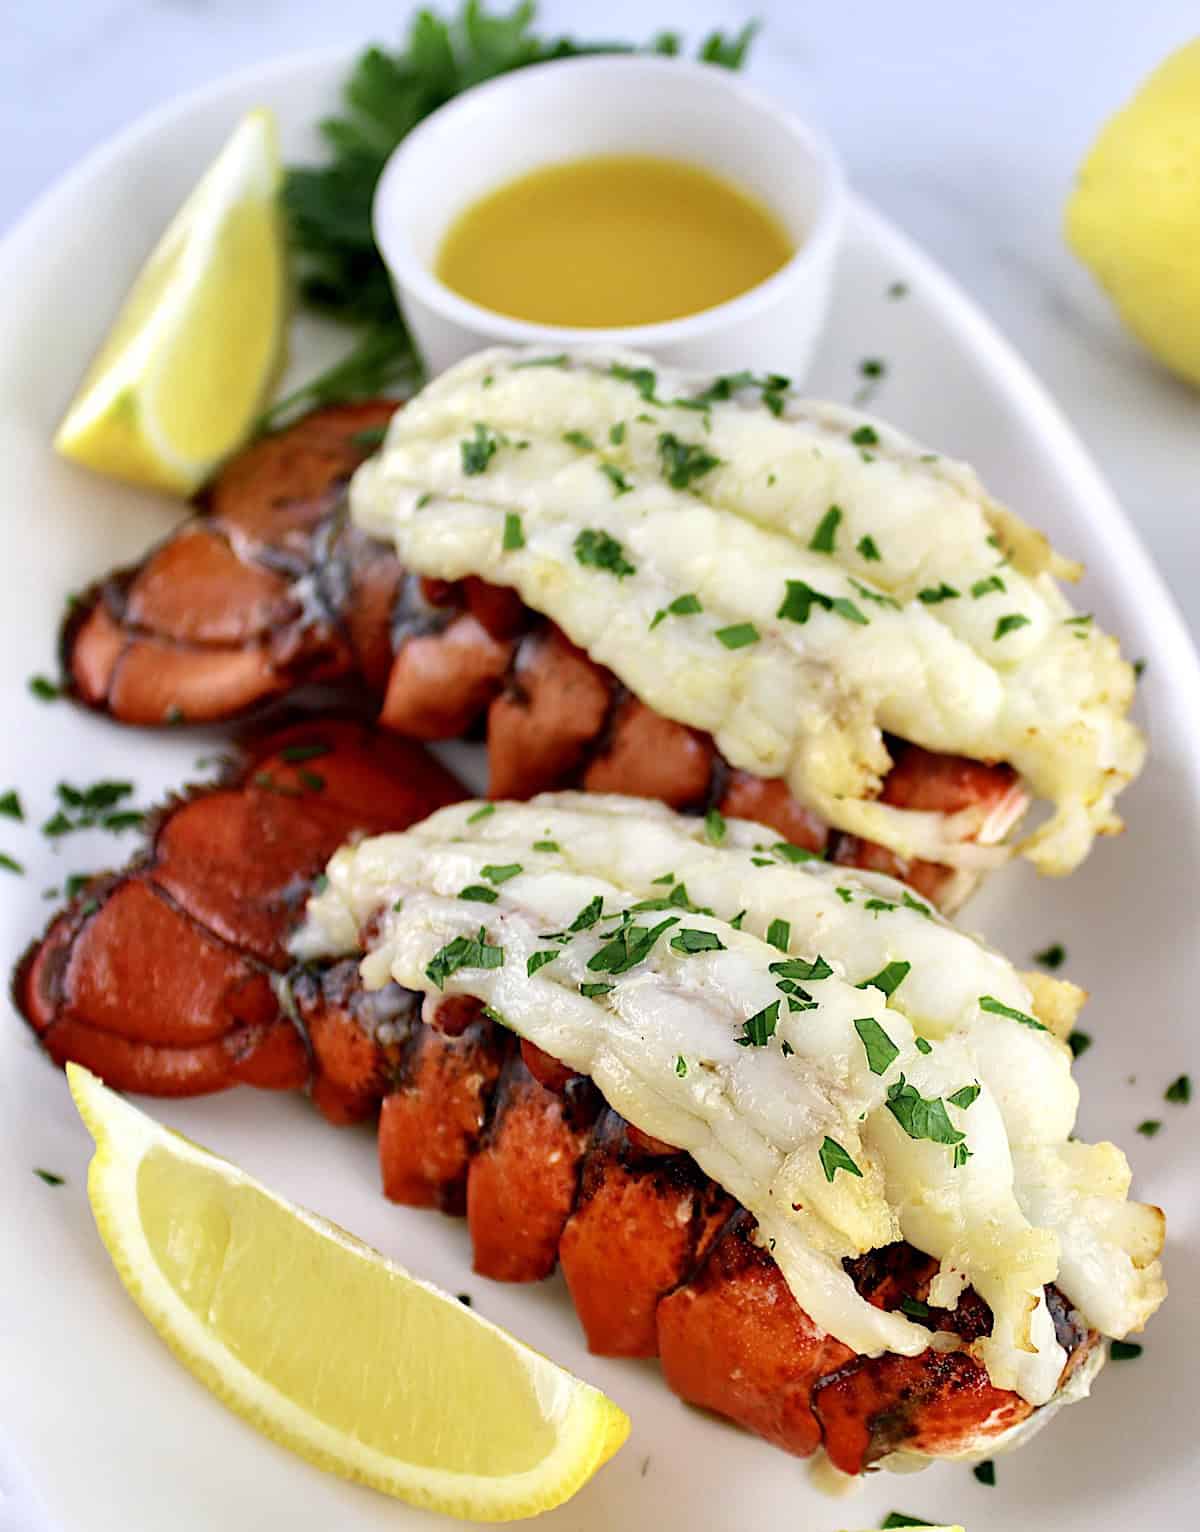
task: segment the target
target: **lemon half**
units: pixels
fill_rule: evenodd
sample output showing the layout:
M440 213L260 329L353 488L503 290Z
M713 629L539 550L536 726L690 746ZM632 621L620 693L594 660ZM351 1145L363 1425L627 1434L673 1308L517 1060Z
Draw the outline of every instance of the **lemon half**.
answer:
M55 436L55 448L65 456L101 473L183 494L191 493L248 435L278 371L287 306L286 254L279 195L281 174L274 119L265 109L248 113L163 234L138 277Z
M1198 39L1175 52L1145 81L1130 101L1104 125L1081 168L1066 211L1066 234L1072 248L1110 295L1126 324L1163 364L1200 387L1200 43Z
M89 1197L100 1233L125 1287L176 1355L215 1395L257 1428L318 1466L420 1506L471 1520L502 1521L536 1514L566 1501L619 1448L629 1431L628 1417L609 1399L434 1287L418 1280L335 1226L277 1197L234 1166L164 1128L117 1096L83 1067L67 1065L71 1094L97 1146L88 1177Z

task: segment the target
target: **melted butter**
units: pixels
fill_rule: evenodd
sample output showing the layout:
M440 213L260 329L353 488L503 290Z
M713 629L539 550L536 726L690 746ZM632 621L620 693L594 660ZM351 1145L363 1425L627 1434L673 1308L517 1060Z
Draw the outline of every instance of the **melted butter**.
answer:
M437 255L436 274L449 287L482 307L526 321L594 328L663 322L721 304L757 285L783 266L794 252L794 242L772 212L732 183L697 167L662 158L630 155L588 158L545 167L500 186L467 209L452 226Z

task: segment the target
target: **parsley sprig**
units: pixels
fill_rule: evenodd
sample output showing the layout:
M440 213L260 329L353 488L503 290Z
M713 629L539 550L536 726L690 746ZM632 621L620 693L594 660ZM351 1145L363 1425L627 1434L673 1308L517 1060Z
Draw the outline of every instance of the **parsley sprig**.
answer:
M542 36L535 30L536 6L529 0L506 11L491 11L479 0L469 0L449 19L424 8L415 14L403 45L394 52L374 45L360 56L343 87L341 112L318 125L329 155L323 164L288 169L282 194L290 244L298 263L300 299L305 306L357 328L358 340L341 361L274 405L264 422L272 426L321 405L374 396L391 389L413 389L421 383L422 364L395 302L389 278L371 235L371 208L376 185L391 151L425 118L466 89L528 65L588 54L642 51L672 56L684 51L680 34L662 31L640 49L626 43ZM700 61L735 70L743 64L757 28L753 22L735 33L711 32L697 53Z

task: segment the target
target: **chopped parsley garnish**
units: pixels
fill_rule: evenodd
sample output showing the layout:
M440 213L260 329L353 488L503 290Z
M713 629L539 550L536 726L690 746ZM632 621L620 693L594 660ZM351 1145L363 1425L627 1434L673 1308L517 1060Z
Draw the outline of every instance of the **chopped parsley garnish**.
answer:
M811 961L800 958L790 958L785 961L772 963L769 967L770 972L782 978L804 982L815 982L830 977L833 971L826 961L819 955Z
M878 358L864 358L859 365L859 370L862 376L871 379L879 379L885 376L887 368L885 360Z
M835 552L835 545L837 528L843 517L843 511L836 505L831 505L816 528L808 546L811 551L831 554Z
M1191 1084L1190 1077L1186 1074L1182 1074L1169 1085L1164 1093L1164 1100L1173 1104L1189 1104L1191 1097Z
M561 848L557 842L553 840L546 839L533 842L532 850L542 852L559 852Z
M65 1178L58 1174L40 1167L34 1167L33 1173L46 1184L53 1187L61 1186L65 1184Z
M976 582L970 587L972 597L978 599L994 591L1005 592L1006 588L1003 580L999 575L993 574Z
M724 841L727 831L727 824L722 814L715 807L709 809L705 816L705 828L707 837L714 845L719 845Z
M982 1010L989 1013L999 1015L1016 1021L1023 1025L1042 1032L1049 1030L1044 1025L1034 1017L1017 1009L1006 1005L992 996L981 996L978 1002Z
M1112 1361L1120 1361L1138 1359L1143 1353L1144 1347L1140 1344L1115 1339L1110 1342L1109 1354Z
M1137 1125L1136 1131L1140 1134L1147 1137L1154 1137L1162 1129L1162 1122L1159 1120L1148 1119L1141 1122Z
M610 573L619 580L636 573L636 567L626 559L620 542L602 530L587 528L578 533L574 542L574 550L577 561L582 565Z
M869 1070L876 1075L883 1075L899 1055L899 1049L880 1024L873 1017L856 1018L852 1023L866 1051Z
M926 1038L918 1036L914 1040L914 1044L920 1054L927 1055L932 1052L932 1046Z
M895 960L889 962L875 975L859 983L856 987L863 989L874 987L882 992L886 997L890 997L900 985L911 970L911 964L906 961Z
M819 1151L819 1159L827 1182L832 1183L837 1172L842 1170L858 1178L862 1178L862 1171L843 1147L829 1136L825 1136Z
M683 1055L678 1055L674 1066L676 1075L681 1078L687 1077L688 1069L687 1063Z
M959 598L961 594L957 589L942 581L937 586L921 588L917 594L920 601L927 605L938 604L946 600Z
M790 941L790 922L776 917L770 923L767 929L765 938L767 943L786 954Z
M525 540L521 515L515 512L507 512L505 515L502 542L503 551L517 551L525 547Z
M591 928L602 918L603 900L602 895L596 895L588 904L584 906L567 928L569 933L577 933Z
M673 884L676 880L675 872L668 872L652 880L652 885L668 885Z
M482 422L475 422L473 437L460 441L460 449L463 473L467 476L481 475L486 471L500 444L500 438Z
M862 598L884 608L899 611L901 607L899 602L889 595L871 587L850 576L849 580L851 585Z
M905 1296L901 1301L899 1306L901 1311L909 1317L921 1319L928 1319L933 1317L933 1310L927 1303L915 1298Z
M655 397L655 391L657 384L657 376L653 370L646 368L633 368L620 364L612 364L608 370L609 375L619 380L631 383L636 389L642 399L649 403L660 405L664 402Z
M426 491L421 494L417 499L414 506L418 510L422 509L432 502L434 497L432 492Z
M780 618L803 624L807 622L814 606L837 613L845 619L860 625L867 625L870 621L856 604L844 597L831 597L814 589L804 581L787 580L785 598L776 614Z
M961 1109L967 1109L971 1106L981 1093L981 1088L977 1082L968 1086L964 1086L947 1097L949 1103Z
M860 447L877 445L880 440L874 427L865 424L856 429L850 436L850 441Z
M1030 618L1022 614L1008 614L998 619L993 636L993 641L998 641L1011 632L1030 624Z
M932 1524L928 1520L912 1516L906 1513L896 1512L890 1512L881 1524L882 1529L886 1532L890 1529L908 1527L922 1527L929 1528ZM907 292L907 287L901 283L894 283L889 290L889 297L903 297Z
M297 773L298 780L305 789L314 792L322 792L326 785L326 780L321 774L302 768Z
M632 492L633 486L618 467L611 463L603 462L597 465L600 472L608 478L613 487L615 497Z
M330 745L319 743L292 745L284 748L280 753L280 759L289 764L297 764L324 756L330 752Z
M616 986L608 983L598 982L587 982L579 984L579 993L586 998L596 998L612 992Z
M61 688L44 676L36 674L29 678L28 687L33 696L43 701L49 701L56 700L61 694Z
M571 430L563 433L562 439L565 443L587 451L595 451L595 443L588 434L580 430Z
M835 892L842 902L848 904L853 902L853 891L847 887L841 886L836 886Z
M83 829L99 827L116 832L137 826L143 822L144 814L137 810L116 807L134 791L133 784L127 781L101 780L85 788L78 788L67 782L58 783L55 790L61 806L42 826L42 833L51 839Z
M978 1482L989 1487L994 1487L996 1482L995 1463L991 1460L986 1460L974 1466L973 1475Z
M786 841L779 841L771 845L769 849L782 860L794 864L824 860L819 854Z
M702 612L702 608L699 598L693 593L686 593L676 598L665 607L658 610L655 614L650 624L650 631L654 629L670 615L681 616L691 615Z
M618 974L625 972L647 958L661 935L679 922L679 916L670 916L653 927L647 928L632 923L625 925L592 956L587 965L590 971Z
M759 641L760 635L754 623L746 622L727 626L717 630L715 636L727 649L734 650L751 645Z
M664 432L658 436L658 449L662 473L671 487L682 490L689 488L693 481L705 475L722 463L720 459L706 450L701 444L684 442L672 433Z
M963 1143L965 1135L954 1127L949 1118L944 1102L940 1097L926 1098L901 1075L888 1089L885 1105L907 1135L914 1140L926 1140L949 1146L957 1146Z
M626 431L626 424L622 421L616 423L610 427L608 434L608 439L611 445L620 445L624 442Z
M499 885L520 874L524 870L521 864L514 863L501 865L491 864L484 865L481 869L481 876L491 883Z
M743 908L730 922L731 928L741 930L744 918L747 912Z
M1065 947L1060 943L1056 942L1034 955L1034 961L1050 970L1056 970L1062 965L1067 956Z
M881 555L873 537L865 534L856 545L856 550L865 561L881 561Z
M892 902L877 897L873 897L865 901L864 908L874 914L885 912L893 912L900 907Z
M469 885L461 889L457 897L461 900L489 903L495 903L499 896L495 890L482 885Z
M463 968L476 968L490 970L502 967L504 960L504 948L488 943L485 927L480 926L477 937L459 936L438 951L425 969L426 976L440 990L449 976Z
M733 1039L738 1046L765 1046L770 1038L775 1033L781 1001L776 1000L755 1013L743 1022L743 1033Z
M717 935L710 931L682 927L671 939L669 944L672 949L686 955L709 951L725 950L724 946Z
M0 867L17 875L24 875L25 869L21 863L6 853L0 853Z
M917 913L928 919L933 919L930 906L916 899L906 888L902 896L902 902L904 907Z
M557 950L541 950L531 953L527 960L527 976L532 977L539 969L555 959L559 954Z
M1093 1040L1090 1034L1079 1030L1072 1030L1069 1035L1067 1041L1074 1058L1078 1058L1092 1046Z
M1144 674L1147 666L1147 660L1144 658L1138 658L1133 663L1133 668L1135 679L1140 680Z
M24 814L18 792L14 790L9 790L0 796L0 815L20 821L24 821Z
M1064 620L1064 625L1080 628L1089 626L1093 621L1093 614L1087 613L1073 616Z
M565 368L568 360L565 352L546 356L522 360L512 364L512 370L518 370L543 367L554 367Z

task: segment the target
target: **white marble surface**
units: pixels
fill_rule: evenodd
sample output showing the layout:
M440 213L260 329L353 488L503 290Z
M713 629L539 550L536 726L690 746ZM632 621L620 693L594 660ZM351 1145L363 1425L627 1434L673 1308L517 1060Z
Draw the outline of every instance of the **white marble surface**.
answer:
M1200 396L1160 371L1129 341L1060 240L1061 209L1075 168L1098 124L1162 57L1200 29L1195 0L1013 0L998 6L952 0L861 0L821 6L797 0L604 0L547 0L541 9L548 28L636 39L669 24L693 33L758 13L766 23L751 64L751 75L823 124L842 152L855 184L955 274L1044 378L1105 470L1163 570L1193 630L1200 634ZM395 38L409 6L381 0L28 0L0 0L5 46L0 53L0 138L6 158L0 184L0 230L12 223L45 186L94 146L140 114L204 82L283 52L338 42Z

